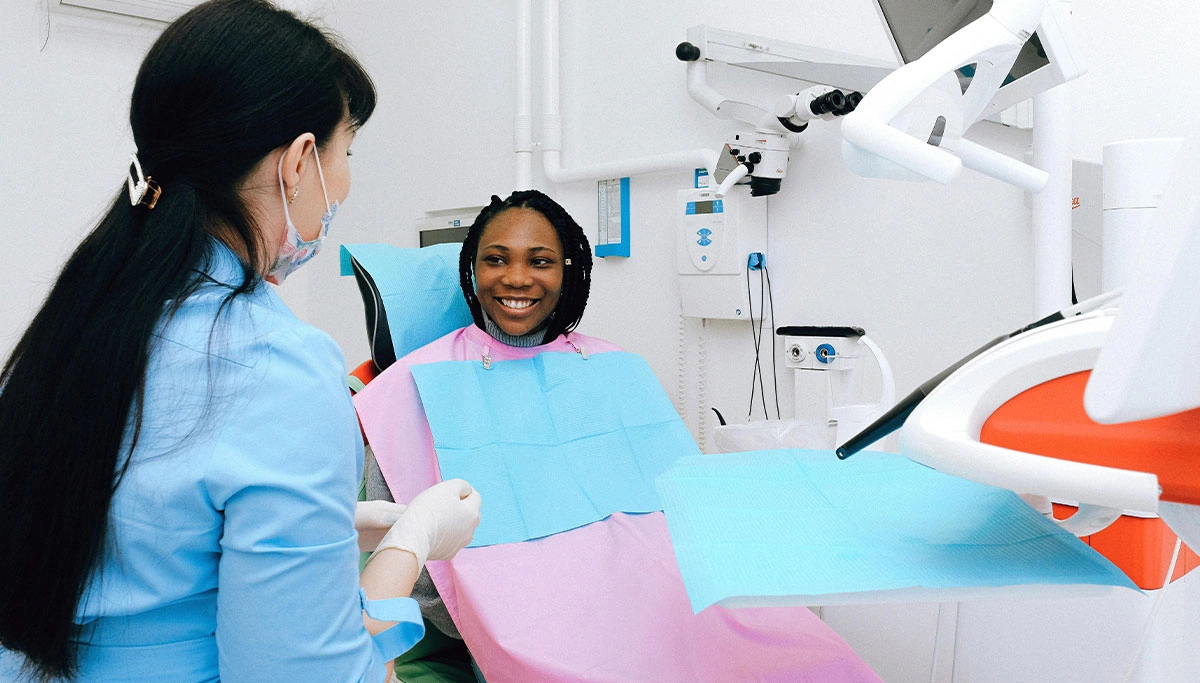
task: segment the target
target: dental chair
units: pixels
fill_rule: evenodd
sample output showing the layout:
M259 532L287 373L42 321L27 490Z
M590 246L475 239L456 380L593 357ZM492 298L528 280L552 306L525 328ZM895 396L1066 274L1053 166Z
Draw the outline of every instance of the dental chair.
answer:
M1163 557L1152 547L1136 554L1116 535L1097 534L1116 521L1125 532L1156 533L1151 518L1161 514L1160 501L1187 507L1200 504L1200 409L1118 424L1099 424L1085 413L1084 393L1105 340L1110 333L1118 311L1110 309L1063 321L1020 335L972 360L940 384L911 415L900 432L900 450L905 456L939 471L1059 502L1059 514L1074 506L1077 511L1059 523L1080 537L1091 537L1092 546L1119 565L1142 588L1161 588ZM1196 565L1195 555L1187 552L1175 578Z
M638 514L615 513L599 521L533 540L468 547L436 570L447 578L442 594L461 633L478 668L492 680L600 681L651 680L659 681L754 680L783 681L879 681L877 674L830 628L804 607L730 611L720 606L694 615L675 558L663 512ZM356 275L364 300L373 358L356 369L357 381L368 382L396 358L473 322L459 289L457 244L402 250L386 245L347 245L343 251L343 275ZM379 338L384 315L391 340L391 349Z
M1200 177L1200 138L1187 140L1153 224L1145 235L1133 273L1121 299L1113 305L1020 334L978 355L944 380L913 412L900 431L900 450L911 459L947 473L1078 506L1078 512L1059 523L1080 536L1088 536L1125 517L1159 516L1186 543L1200 548L1200 362L1193 355L1200 342L1200 207L1193 190ZM1185 551L1179 575L1198 565L1196 555Z
M342 245L340 255L342 276L354 276L363 302L371 357L350 372L350 386L354 393L401 357L454 330L472 323L472 317L462 295L458 280L459 244L440 244L420 249L406 249L386 244L371 243ZM395 318L405 323L394 327L389 322L389 309Z
M1016 334L954 368L904 421L898 438L903 455L942 472L1016 491L1050 512L1052 500L1078 509L1059 523L1081 537L1089 537L1121 519L1123 527L1158 515L1192 547L1200 547L1200 365L1190 352L1200 341L1200 227L1193 188L1200 179L1200 143L1193 138L1178 155L1173 183L1158 211L1157 223L1144 239L1139 262L1118 303ZM901 67L873 87L843 123L843 158L858 175L951 182L965 166L1031 192L1039 192L1049 178L1044 171L961 138L996 99L1024 42L1035 29L1057 23L1055 10L1044 0L996 0L987 14L941 41L920 58ZM955 72L969 64L976 70L966 90L959 90ZM1185 551L1182 570L1196 565L1195 556Z
M363 302L370 357L349 372L348 383L352 393L356 393L397 360L412 351L472 321L458 284L458 266L459 244L442 244L420 249L405 249L386 244L343 244L340 254L342 276L354 276ZM396 679L408 683L429 683L451 681L483 681L482 675L475 669L465 645L443 634L431 624L426 623L426 638L396 660ZM368 500L365 474L359 490L359 501ZM363 553L360 563L363 567L370 553ZM389 310L396 325L389 322Z

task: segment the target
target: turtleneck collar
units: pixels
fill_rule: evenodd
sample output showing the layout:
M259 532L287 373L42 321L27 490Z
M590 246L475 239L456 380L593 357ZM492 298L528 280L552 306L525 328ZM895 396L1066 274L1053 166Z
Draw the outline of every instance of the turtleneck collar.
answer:
M528 348L543 345L546 331L545 327L520 336L515 336L507 334L485 314L481 312L485 325L484 329L492 338L506 345L521 348Z

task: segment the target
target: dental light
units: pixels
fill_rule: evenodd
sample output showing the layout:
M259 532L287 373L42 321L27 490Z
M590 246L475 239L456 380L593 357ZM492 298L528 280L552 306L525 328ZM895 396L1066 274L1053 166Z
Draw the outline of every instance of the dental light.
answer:
M1032 192L1040 191L1047 181L1046 172L963 138L963 133L981 118L995 112L997 99L1012 105L1006 88L1023 79L1013 67L1024 50L1040 49L1045 57L1046 47L1052 44L1058 47L1053 60L1056 71L1052 77L1030 73L1031 86L1019 92L1026 97L1083 73L1070 51L1064 30L1046 0L995 0L988 12L953 33L913 61L909 61L870 89L858 107L842 121L843 157L850 169L861 175L907 179L933 179L947 184L956 178L964 166ZM1036 28L1039 39L1031 42Z

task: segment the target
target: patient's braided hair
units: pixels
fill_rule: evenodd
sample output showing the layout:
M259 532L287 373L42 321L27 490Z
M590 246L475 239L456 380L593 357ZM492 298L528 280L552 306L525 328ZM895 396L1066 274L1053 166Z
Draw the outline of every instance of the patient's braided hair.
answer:
M517 208L527 208L540 212L555 229L563 248L563 285L558 302L548 321L544 341L550 342L561 334L575 329L583 315L590 289L592 262L591 247L582 228L565 209L545 194L536 190L515 191L503 201L494 194L488 206L483 209L469 229L460 252L460 285L476 325L485 330L483 313L475 291L473 268L481 235L490 221L505 210Z

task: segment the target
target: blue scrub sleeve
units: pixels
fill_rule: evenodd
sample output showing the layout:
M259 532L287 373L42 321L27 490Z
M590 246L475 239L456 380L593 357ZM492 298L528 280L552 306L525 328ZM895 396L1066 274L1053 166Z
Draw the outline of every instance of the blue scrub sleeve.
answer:
M395 655L380 651L363 624L358 578L358 546L353 524L355 499L362 466L362 444L344 376L342 353L327 335L307 326L272 335L254 370L257 380L238 397L225 418L206 480L214 508L223 512L216 637L219 651L221 680L226 683L281 681L358 681L380 683L385 677L384 663Z

